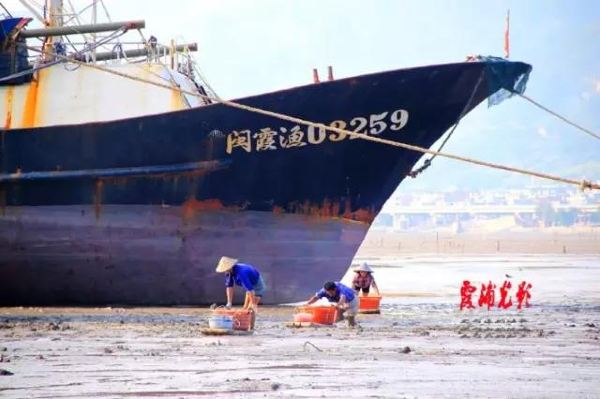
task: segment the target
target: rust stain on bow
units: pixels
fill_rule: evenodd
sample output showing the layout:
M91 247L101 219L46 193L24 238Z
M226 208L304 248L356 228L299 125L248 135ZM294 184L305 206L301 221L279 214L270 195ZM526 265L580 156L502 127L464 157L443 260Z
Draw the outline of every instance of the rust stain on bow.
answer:
M96 219L99 219L101 211L102 201L102 197L104 185L103 181L99 179L100 180L97 180L95 184L94 197L94 207L95 215Z
M189 219L193 217L198 213L209 211L214 211L227 209L226 208L219 199L198 200L192 197L183 202L182 206L183 218L185 219Z
M8 129L11 127L12 121L12 111L14 95L14 88L13 86L9 86L6 93L5 97L6 109L5 121L4 125L4 129Z
M40 93L42 89L40 87L40 82L42 78L43 71L39 71L30 84L28 88L23 111L22 122L22 128L28 128L35 127L37 123L37 118L39 114Z
M371 224L378 213L374 209L360 208L352 211L350 199L345 200L342 207L342 201L325 199L322 203L318 204L312 203L308 201L290 203L287 208L287 212L297 214L304 215L317 219L343 219L348 221L352 221ZM286 212L282 207L274 207L272 212L278 215Z

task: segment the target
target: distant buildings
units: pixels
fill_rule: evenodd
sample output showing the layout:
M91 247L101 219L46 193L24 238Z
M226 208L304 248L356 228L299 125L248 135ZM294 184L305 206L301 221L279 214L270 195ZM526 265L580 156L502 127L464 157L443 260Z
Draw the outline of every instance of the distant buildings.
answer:
M573 188L562 187L543 187L507 190L432 192L397 193L390 198L372 227L401 231L447 227L459 232L466 230L499 230L513 228L540 228L554 226L600 226L600 192L596 191L583 192Z

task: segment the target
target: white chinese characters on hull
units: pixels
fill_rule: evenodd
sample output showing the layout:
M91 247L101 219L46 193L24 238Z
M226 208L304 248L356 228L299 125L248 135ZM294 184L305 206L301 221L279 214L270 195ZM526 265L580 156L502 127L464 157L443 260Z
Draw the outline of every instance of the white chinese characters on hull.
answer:
M321 144L327 140L331 142L338 142L348 139L358 138L342 132L328 132L324 129L313 126L305 126L295 125L291 127L280 127L276 129L265 127L255 132L248 129L231 131L227 136L226 151L229 155L234 151L256 152L277 150ZM367 117L354 117L348 122L341 120L333 120L328 126L339 129L347 129L357 133L377 136L388 129L397 132L404 128L408 122L409 114L406 109L399 109L392 112L387 111L376 114L372 114Z

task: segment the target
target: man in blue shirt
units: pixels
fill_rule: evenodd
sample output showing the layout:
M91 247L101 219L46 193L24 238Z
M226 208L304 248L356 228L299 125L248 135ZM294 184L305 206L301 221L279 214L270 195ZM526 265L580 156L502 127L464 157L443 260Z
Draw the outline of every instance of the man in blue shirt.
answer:
M359 306L359 301L354 291L350 288L339 282L328 281L324 285L324 287L308 300L307 304L309 305L317 301L322 298L327 298L331 302L336 304L341 313L344 313L348 321L348 325L351 327L355 327L355 317L358 312Z
M252 309L256 312L259 303L265 291L265 284L258 270L254 267L248 264L239 263L238 259L231 258L223 256L220 260L217 266L216 271L220 273L226 273L225 281L227 302L227 308L231 308L233 297L233 289L234 285L242 286L246 291L246 294L243 309Z

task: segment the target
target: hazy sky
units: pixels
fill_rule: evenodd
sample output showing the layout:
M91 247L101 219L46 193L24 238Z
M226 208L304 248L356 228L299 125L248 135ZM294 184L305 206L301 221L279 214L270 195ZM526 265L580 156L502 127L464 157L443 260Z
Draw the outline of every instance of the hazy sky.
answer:
M600 132L600 1L480 1L304 0L300 1L250 0L180 0L162 1L104 0L113 20L146 19L146 36L153 34L166 44L173 37L179 42L199 42L199 51L196 57L213 88L224 98L234 98L311 83L313 67L317 67L324 78L327 65L333 65L335 77L345 77L372 72L430 64L463 61L468 54L502 55L506 9L511 10L511 59L532 63L533 69L526 94L596 132ZM463 120L445 151L535 169L538 161L510 156L510 142L517 148L525 137L535 142L535 151L560 158L561 151L600 153L600 142L564 124L519 98L514 98L490 110L483 104ZM432 167L420 178L402 185L408 189L426 186L445 188L458 184L447 176L454 171L467 177L474 166L464 166L438 158ZM589 176L569 176L600 180L600 155L590 161ZM11 10L24 9L16 0L2 2ZM541 166L545 172L561 174L549 164ZM507 172L490 172L489 179L503 175ZM495 143L503 143L502 151L494 151ZM88 3L72 0L76 5Z

